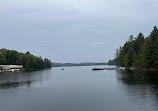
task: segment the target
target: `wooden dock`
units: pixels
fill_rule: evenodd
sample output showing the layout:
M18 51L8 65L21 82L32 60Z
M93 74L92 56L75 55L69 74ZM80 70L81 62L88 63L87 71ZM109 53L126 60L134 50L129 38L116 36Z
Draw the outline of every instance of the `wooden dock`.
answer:
M95 71L96 70L127 70L124 68L95 68L91 69Z

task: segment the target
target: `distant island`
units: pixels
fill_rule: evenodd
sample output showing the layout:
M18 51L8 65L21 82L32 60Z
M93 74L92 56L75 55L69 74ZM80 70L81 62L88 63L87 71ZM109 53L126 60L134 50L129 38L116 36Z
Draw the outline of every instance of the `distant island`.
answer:
M43 57L38 56L40 57L33 56L35 55L30 54L30 52L23 53L15 51L16 50L0 49L0 65L23 65L23 68L27 70L37 70L41 69L50 68L52 67L52 63L50 59L47 58L43 59L41 58Z
M136 38L132 35L130 36L128 41L126 41L126 42L123 46L116 50L115 58L113 60L109 60L108 64L111 65L117 65L127 67L132 67L148 69L158 69L158 28L155 26L153 30L148 37L143 37L145 36L141 33L140 32Z
M99 65L107 65L109 63L104 62L106 63L96 63L90 62L86 62L84 63L52 63L52 67L61 67L74 66L86 66Z

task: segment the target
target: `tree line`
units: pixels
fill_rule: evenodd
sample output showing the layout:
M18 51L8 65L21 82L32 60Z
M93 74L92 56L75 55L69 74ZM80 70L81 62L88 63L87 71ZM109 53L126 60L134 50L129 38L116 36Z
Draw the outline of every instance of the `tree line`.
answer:
M121 47L116 50L115 58L113 60L109 60L109 62L107 63L114 65L114 64L117 65L125 67L130 67L147 68L158 68L158 28L155 26L153 30L148 37L143 37L145 36L141 33L139 33L137 37L135 37L132 35L130 36L128 41Z
M0 65L23 65L23 67L27 70L41 69L50 68L52 67L52 63L50 59L47 58L43 59L41 58L43 57L38 56L40 57L33 56L35 55L30 54L30 52L22 53L18 52L14 50L0 49Z
M52 63L52 67L60 67L73 66L86 66L99 65L107 65L109 63L96 63L90 62L86 62L84 63Z

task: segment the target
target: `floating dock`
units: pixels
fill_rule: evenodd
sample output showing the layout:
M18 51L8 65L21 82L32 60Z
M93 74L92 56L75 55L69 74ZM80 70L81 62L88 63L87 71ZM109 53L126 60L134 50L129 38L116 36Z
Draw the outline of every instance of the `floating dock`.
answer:
M124 68L95 68L91 69L95 71L96 70L127 70Z

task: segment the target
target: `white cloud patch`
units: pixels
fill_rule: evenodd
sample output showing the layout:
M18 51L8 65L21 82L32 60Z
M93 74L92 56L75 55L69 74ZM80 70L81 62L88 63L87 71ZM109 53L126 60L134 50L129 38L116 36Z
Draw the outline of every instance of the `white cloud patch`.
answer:
M102 45L104 43L102 42L94 42L90 44L93 46L96 45Z

